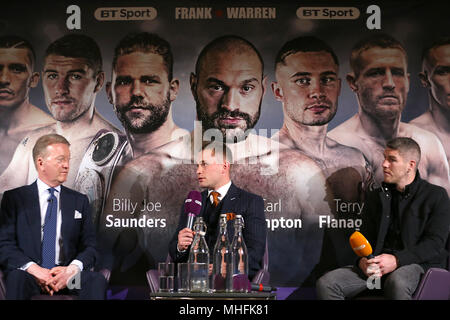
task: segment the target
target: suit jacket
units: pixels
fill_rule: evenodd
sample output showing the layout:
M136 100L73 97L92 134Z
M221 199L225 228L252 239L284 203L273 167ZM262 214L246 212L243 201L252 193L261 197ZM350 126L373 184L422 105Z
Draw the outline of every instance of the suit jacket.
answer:
M243 231L244 238L248 251L249 276L250 280L263 267L263 257L265 252L266 236L267 230L264 212L264 203L262 197L248 192L239 188L232 183L227 193L221 202L221 213L234 213L243 215L245 225ZM177 251L178 232L187 226L187 215L182 207L178 227L169 244L169 254L174 262L186 262L189 254L189 249L184 254ZM202 207L200 215L204 218L205 222L209 220L208 213L206 209L208 191L202 191ZM228 222L227 229L228 235L232 237L234 233L233 225ZM214 243L218 236L219 228L217 228L215 239L207 239L207 242ZM209 248L210 254L214 248Z
M405 209L402 219L400 236L403 246L403 250L389 250L384 244L391 220L391 203L392 197L389 185L384 183L382 187L368 193L363 214L363 223L361 230L371 244L374 250L374 256L383 253L394 254L398 260L399 267L413 263L421 265L426 270L432 267L445 268L448 254L445 245L449 235L450 217L450 202L446 191L442 187L431 184L421 178L417 171L416 180L406 187Z
M19 268L31 261L41 264L41 215L39 203L37 183L35 183L4 192L1 204L0 225L0 263L6 272ZM62 257L61 265L67 266L74 258L82 262L84 271L93 267L97 256L95 231L92 222L88 198L84 195L61 185L60 202L61 217ZM81 217L75 217L75 210L81 213Z

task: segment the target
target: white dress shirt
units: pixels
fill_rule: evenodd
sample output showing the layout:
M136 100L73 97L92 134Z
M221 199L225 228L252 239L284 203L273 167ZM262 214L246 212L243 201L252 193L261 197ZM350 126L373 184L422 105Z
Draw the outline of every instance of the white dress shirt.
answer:
M208 197L210 200L212 205L213 201L213 197L211 194L211 192L215 191L219 193L220 194L218 197L219 201L223 201L222 200L226 195L230 187L232 182L231 183L231 179L228 183L222 186L216 190L212 189L208 189Z
M220 194L218 197L219 201L223 201L222 200L226 195L230 187L232 182L231 183L231 179L228 183L222 186L216 190L212 189L208 189L208 197L210 200L212 205L213 201L213 197L211 194L211 192L215 191L219 193ZM183 253L187 251L185 250L180 250L178 247L178 243L176 247L176 248L179 253Z
M62 259L61 255L62 251L61 251L63 240L61 235L61 231L62 217L60 206L60 199L61 185L54 187L55 190L54 195L57 200L57 211L56 232L55 255L55 264L58 265L61 263ZM41 223L41 243L43 240L43 233L45 218L47 210L49 203L50 194L49 189L52 188L38 178L37 183L39 202L40 207ZM78 266L81 272L83 269L83 263L80 261L75 259L69 264L74 264ZM35 262L30 262L19 269L25 270Z

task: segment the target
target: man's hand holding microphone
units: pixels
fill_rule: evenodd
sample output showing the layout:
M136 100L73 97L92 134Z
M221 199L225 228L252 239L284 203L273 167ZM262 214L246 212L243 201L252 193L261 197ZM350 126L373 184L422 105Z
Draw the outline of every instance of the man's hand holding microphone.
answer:
M398 267L397 259L394 255L388 254L382 254L377 256L373 256L372 251L372 247L368 241L360 232L356 231L351 235L350 240L351 247L358 256L362 257L359 261L359 267L367 277L375 276L376 277L380 277L393 271Z

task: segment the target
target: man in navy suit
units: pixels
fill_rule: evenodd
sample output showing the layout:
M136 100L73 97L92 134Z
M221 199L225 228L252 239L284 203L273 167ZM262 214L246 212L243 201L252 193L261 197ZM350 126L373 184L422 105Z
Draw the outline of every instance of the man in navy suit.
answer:
M220 213L233 213L242 215L245 223L243 231L244 238L248 251L249 277L250 281L262 267L266 240L266 223L264 213L264 203L262 197L248 192L239 188L232 183L230 178L231 152L225 144L213 142L213 143L204 144L198 160L197 175L199 186L206 189L202 194L202 209L200 214L208 225L206 239L210 252L214 247L219 231L218 224ZM169 245L169 252L174 262L183 262L187 261L190 246L193 240L193 231L186 227L187 221L187 216L183 211L180 216L178 227ZM218 203L214 204L213 191L218 192Z
M42 293L68 293L78 295L80 299L105 299L106 279L99 273L89 271L94 265L96 258L96 237L91 218L88 200L86 196L61 185L67 179L70 157L69 142L63 137L57 134L49 134L39 138L33 149L33 157L39 178L34 183L5 192L1 204L0 227L0 263L6 274L6 299L29 299L33 296Z

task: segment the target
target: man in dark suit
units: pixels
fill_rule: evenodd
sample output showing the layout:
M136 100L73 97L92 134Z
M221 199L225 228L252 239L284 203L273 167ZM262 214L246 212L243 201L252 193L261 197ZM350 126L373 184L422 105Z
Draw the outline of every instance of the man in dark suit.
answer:
M242 215L245 223L243 231L244 238L248 251L249 277L250 281L262 267L266 238L266 225L264 213L264 203L262 198L239 188L232 183L230 178L231 152L224 143L214 143L204 144L198 160L197 176L200 187L207 189L202 192L202 209L200 213L207 225L206 239L210 253L214 247L219 231L218 224L220 213L233 213ZM193 240L193 231L186 227L187 221L187 215L182 211L177 229L169 245L169 253L175 262L186 262L189 254L189 248ZM233 231L228 229L228 236L233 236ZM232 225L228 224L228 228Z
M319 299L332 299L340 300L353 297L368 288L377 287L377 282L383 290L383 294L386 299L399 300L410 300L414 293L424 272L433 267L445 268L448 255L445 245L448 238L450 221L450 202L445 189L421 179L417 169L421 156L420 146L412 139L405 137L397 137L387 143L382 164L384 176L383 186L368 193L365 202L361 232L374 247L374 257L361 258L352 266L348 266L331 271L322 276L315 284Z
M60 185L67 180L70 156L69 143L62 135L51 134L39 137L33 149L33 157L39 178L34 183L5 192L1 204L0 227L0 263L6 274L6 299L29 299L33 296L43 292L52 295L56 293L66 293L77 294L80 299L105 299L106 279L99 273L89 271L94 265L96 258L96 237L91 218L88 200L86 196Z

